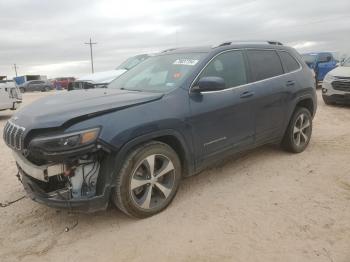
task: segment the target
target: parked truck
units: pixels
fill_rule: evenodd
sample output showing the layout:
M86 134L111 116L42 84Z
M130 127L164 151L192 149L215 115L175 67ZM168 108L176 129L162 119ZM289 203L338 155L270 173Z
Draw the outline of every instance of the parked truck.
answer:
M303 59L310 69L314 71L317 84L318 84L323 81L323 80L327 73L337 67L339 62L334 56L331 52L313 52L311 53L306 53L302 54Z

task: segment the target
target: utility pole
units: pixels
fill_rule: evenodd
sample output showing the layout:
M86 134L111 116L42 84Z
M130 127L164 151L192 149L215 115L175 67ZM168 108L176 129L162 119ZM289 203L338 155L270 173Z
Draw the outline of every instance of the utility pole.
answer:
M87 44L90 46L90 50L91 64L92 73L94 73L93 57L92 45L94 45L98 43L94 43L91 41L91 37L88 43L84 43Z
M18 65L14 64L14 68L16 77L18 76L17 71L17 66Z

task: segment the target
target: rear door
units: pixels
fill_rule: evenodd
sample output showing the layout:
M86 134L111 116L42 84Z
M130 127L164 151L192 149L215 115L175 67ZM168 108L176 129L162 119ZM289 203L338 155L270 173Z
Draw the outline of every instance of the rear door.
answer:
M253 101L253 95L249 94L249 90L246 62L243 50L230 50L217 55L204 69L197 79L204 77L211 76L220 77L224 79L226 86L226 90L198 93L190 93L190 106L192 115L190 122L193 132L193 137L195 145L196 157L201 165L208 158L230 149L235 148L238 150L244 146L252 145L254 136Z
M255 94L255 101L254 105L256 144L263 144L272 141L280 136L285 119L286 113L286 108L285 104L287 95L286 88L287 83L283 76L284 73L281 61L276 50L270 49L263 50L255 49L247 49L247 55L252 77L251 84L253 91Z

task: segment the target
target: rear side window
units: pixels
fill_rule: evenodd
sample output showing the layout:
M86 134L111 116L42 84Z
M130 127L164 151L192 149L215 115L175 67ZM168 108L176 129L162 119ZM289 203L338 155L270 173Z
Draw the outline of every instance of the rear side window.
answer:
M219 55L212 60L202 72L199 78L212 76L215 77L220 77L224 79L227 88L229 88L245 84L247 83L247 79L246 72L244 56L242 51L228 51L230 52L225 52Z
M257 81L281 75L284 73L280 59L276 51L272 50L248 50L247 52L248 58L254 81Z
M319 53L318 60L318 61L325 62L330 62L332 59L332 55L329 53L321 53L320 55Z
M294 57L287 52L286 51L283 51L279 52L282 63L286 73L292 72L298 70L300 67L299 63L298 63Z

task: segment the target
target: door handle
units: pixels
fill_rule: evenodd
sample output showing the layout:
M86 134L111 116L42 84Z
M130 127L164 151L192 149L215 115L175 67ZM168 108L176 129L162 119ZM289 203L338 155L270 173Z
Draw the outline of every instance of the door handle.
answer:
M295 81L291 80L289 81L287 81L286 85L287 87L291 87L295 86Z
M247 91L243 92L240 96L240 98L248 98L253 96L254 94L254 92L250 91Z

